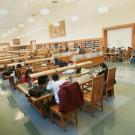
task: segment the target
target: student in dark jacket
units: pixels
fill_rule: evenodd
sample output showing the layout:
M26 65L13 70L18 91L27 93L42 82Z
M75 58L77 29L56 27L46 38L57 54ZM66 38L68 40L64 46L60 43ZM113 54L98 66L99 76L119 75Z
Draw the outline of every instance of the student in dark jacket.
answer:
M107 79L108 69L106 64L104 63L102 63L98 66L100 67L100 71L99 71L98 75L100 75L104 74L105 76L104 77L104 81L108 80Z
M105 95L106 91L107 80L108 70L107 65L105 63L101 63L99 66L100 67L100 71L99 71L98 75L103 75L104 73L104 86L103 95Z

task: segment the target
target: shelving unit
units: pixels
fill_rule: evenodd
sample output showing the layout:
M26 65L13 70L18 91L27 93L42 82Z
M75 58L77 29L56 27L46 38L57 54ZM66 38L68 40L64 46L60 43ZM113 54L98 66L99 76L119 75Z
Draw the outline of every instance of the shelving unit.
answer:
M9 50L11 51L15 51L26 50L31 50L32 48L32 46L30 45L12 45L14 46L9 46Z
M68 46L69 49L74 49L79 47L80 46L81 46L85 48L95 48L93 49L98 48L102 48L103 44L102 46L102 40L103 42L102 38L95 38L91 39L87 39L75 40L68 41L56 42L44 43L40 44L36 44L36 45L35 49L36 47L39 51L40 49L43 50L51 48L53 48L60 49L58 48L64 49Z

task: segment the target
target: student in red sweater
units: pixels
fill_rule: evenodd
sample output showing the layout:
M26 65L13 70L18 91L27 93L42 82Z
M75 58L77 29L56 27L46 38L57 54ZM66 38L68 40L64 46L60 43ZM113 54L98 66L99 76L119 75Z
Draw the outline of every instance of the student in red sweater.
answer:
M20 80L21 83L26 83L30 81L30 79L29 75L33 73L32 70L33 69L27 69L25 72L24 76L23 74Z

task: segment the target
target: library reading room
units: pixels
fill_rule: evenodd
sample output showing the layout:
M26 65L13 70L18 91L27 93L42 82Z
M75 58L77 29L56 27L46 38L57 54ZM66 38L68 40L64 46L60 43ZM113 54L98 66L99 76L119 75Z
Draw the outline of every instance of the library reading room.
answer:
M135 0L123 0L118 2L118 0L0 0L0 109L0 135L135 135L135 108L134 106L135 100L135 68Z

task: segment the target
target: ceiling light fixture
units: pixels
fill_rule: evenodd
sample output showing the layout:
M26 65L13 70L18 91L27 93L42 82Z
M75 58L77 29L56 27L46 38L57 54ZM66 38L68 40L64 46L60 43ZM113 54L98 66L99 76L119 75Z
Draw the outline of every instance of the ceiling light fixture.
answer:
M42 30L46 30L47 29L44 25L42 28Z
M30 18L32 17L28 18L27 17L26 22L31 23L35 21L34 18Z
M16 36L17 39L20 39L20 36Z
M8 34L12 34L12 31L8 31Z
M15 28L12 28L12 31L17 31L19 29Z
M26 33L27 37L28 36L32 35L30 33Z
M65 0L66 3L74 3L76 1L74 0Z
M5 34L1 36L1 38L5 38L6 37Z
M42 8L44 9L40 9L40 14L43 15L48 15L50 12L50 10L46 8Z
M55 27L59 27L60 25L60 23L56 22L57 23L53 23L54 28Z
M35 33L39 32L36 30L31 31L34 33Z
M71 21L75 22L79 20L79 16L72 16L71 19Z
M0 16L7 16L8 15L8 11L4 9L0 9Z
M21 37L25 37L24 33L23 35L22 33Z
M109 11L109 7L107 6L102 6L98 8L98 13L103 14L108 12Z
M1 38L6 38L4 37L8 36L8 33L6 33L2 35Z
M20 28L24 28L24 24L18 24L19 29Z

